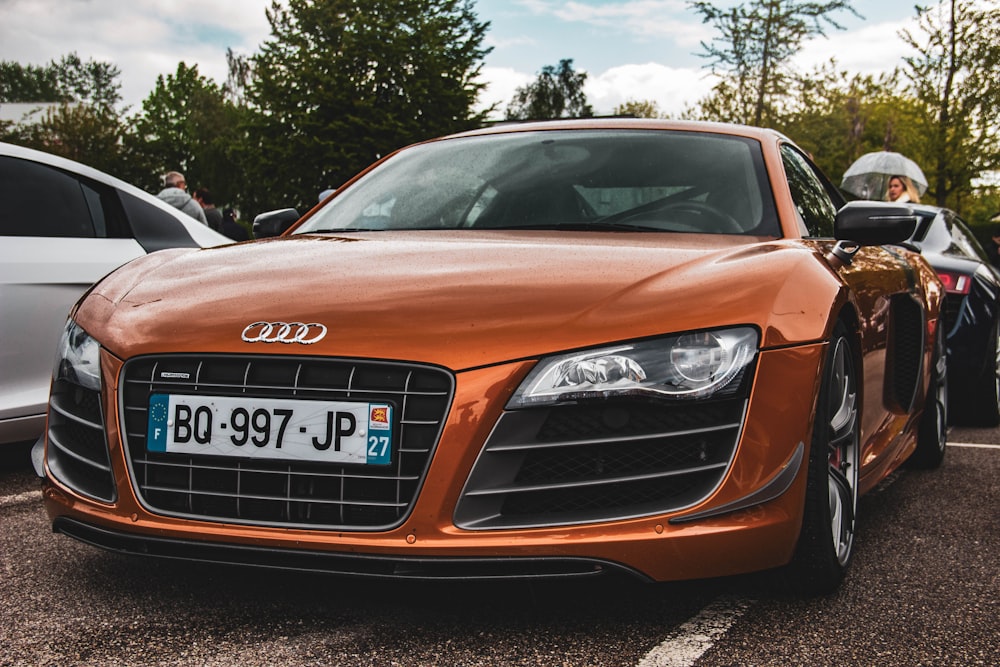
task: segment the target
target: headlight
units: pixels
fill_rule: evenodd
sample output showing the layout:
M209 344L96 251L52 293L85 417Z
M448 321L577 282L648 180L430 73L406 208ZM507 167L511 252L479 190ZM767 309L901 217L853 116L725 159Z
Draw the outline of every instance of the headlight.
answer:
M56 381L64 380L95 391L100 391L99 344L71 319L68 320L59 344L54 371L54 377Z
M748 326L728 329L692 333L545 358L528 374L507 405L510 409L587 399L634 395L643 395L676 398L706 398L727 387L756 356L758 337L756 330Z

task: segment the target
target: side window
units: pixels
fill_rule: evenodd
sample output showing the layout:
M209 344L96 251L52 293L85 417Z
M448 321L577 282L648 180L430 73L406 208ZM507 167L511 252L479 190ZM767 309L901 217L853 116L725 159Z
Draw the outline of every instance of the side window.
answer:
M0 156L0 199L3 203L3 211L0 215L0 235L13 236L57 237L94 237L99 235L91 215L91 206L88 202L88 196L95 200L100 207L100 197L75 178L59 170L27 160L4 156ZM105 233L102 213L101 236Z
M964 253L970 257L978 259L983 262L989 264L990 262L988 256L978 241L967 229L963 224L956 224L962 222L957 217L954 223L949 225L952 237L953 243L964 251Z
M784 145L781 149L783 163L793 201L809 236L814 237L833 237L836 208L821 180L805 157L791 146Z

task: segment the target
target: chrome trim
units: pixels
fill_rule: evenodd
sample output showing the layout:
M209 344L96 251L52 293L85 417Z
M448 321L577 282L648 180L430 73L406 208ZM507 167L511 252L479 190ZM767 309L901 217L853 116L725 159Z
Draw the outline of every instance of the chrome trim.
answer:
M271 322L257 321L245 327L241 335L242 340L248 343L262 342L267 343L273 343L278 342L287 344L298 343L306 345L313 344L324 338L328 330L326 326L320 323L284 322ZM256 336L248 335L256 329ZM294 328L295 334L289 337ZM318 333L314 332L313 329L318 329Z
M719 463L705 466L698 466L658 473L612 477L607 477L597 480L563 483L527 485L513 485L494 487L482 490L474 490L467 492L465 496L481 496L500 495L512 493L574 488L596 487L627 482L670 478L698 472L704 472L727 468L729 463Z
M141 506L151 513L183 519L245 525L322 530L382 531L402 523L411 510L423 483L454 394L454 376L445 369L424 364L327 357L197 354L170 354L131 358L121 368L117 398L125 456L132 488ZM146 452L145 444L148 395L155 392L201 395L208 394L360 401L383 397L400 407L393 461L389 466L364 466L294 461L261 461ZM190 380L163 379L164 371L190 371ZM338 376L322 379L306 372L325 370ZM394 374L389 386L371 375Z
M500 417L479 453L460 495L453 517L456 527L467 530L500 530L580 525L668 514L694 507L712 495L722 485L727 470L731 467L746 420L748 399L733 397L730 416L721 423L676 429L662 428L639 434L608 433L596 438L569 438L553 441L533 440L550 412L559 408L509 411ZM612 455L621 447L633 447L670 448L666 444L701 437L713 438L720 450L718 460L678 462L659 470L643 471L635 469L567 479L516 480L527 458L535 454L565 450L566 461L580 461L574 449L605 446ZM640 499L617 506L593 507L582 509L539 509L533 513L507 513L508 500L525 498L534 493L546 494L575 491L577 496L607 492L621 486L651 484L660 481L689 479L698 475L711 475L712 482L704 481L703 488L694 493L694 487L669 499ZM694 404L685 404L686 409L692 409Z

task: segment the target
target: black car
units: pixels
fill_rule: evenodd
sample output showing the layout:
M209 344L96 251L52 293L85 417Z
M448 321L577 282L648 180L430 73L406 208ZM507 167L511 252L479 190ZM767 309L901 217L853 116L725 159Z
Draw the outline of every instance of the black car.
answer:
M943 322L947 332L949 399L949 418L952 423L966 425L997 426L1000 422L1000 273L991 263L986 253L973 234L954 211L933 206L915 205L913 209L919 220L911 240L937 272L947 290Z

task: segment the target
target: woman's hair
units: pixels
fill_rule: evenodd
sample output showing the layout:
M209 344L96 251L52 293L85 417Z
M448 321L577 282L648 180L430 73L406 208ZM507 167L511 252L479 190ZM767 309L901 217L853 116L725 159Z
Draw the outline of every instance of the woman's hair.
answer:
M901 175L892 175L888 182L891 183L893 179L899 179L903 186L905 192L908 196L911 203L919 203L919 192L909 177ZM888 201L888 196L885 197Z

